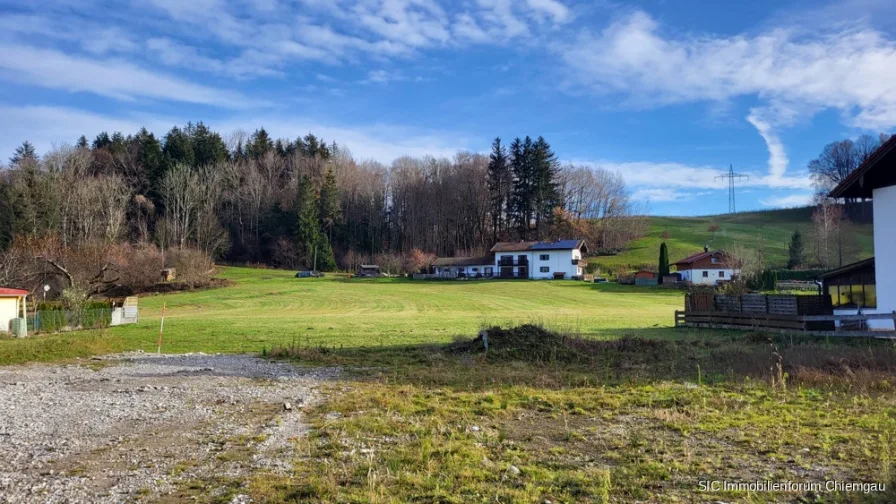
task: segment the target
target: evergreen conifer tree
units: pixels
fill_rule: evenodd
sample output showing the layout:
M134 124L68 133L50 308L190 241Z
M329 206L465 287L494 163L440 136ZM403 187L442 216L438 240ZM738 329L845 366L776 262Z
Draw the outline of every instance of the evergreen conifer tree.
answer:
M658 270L658 283L662 283L663 277L670 274L670 267L668 251L666 243L662 241L660 248Z
M791 269L799 267L803 265L805 260L805 256L804 245L802 235L799 230L795 230L791 237L788 247L788 268Z
M332 166L329 166L321 189L320 198L320 213L321 225L327 237L328 241L332 241L334 228L338 219L340 210L339 205L339 197L336 177Z
M493 241L497 241L498 235L505 227L512 181L512 176L505 147L501 143L501 138L496 138L493 143L488 166L488 184L490 207L490 211L492 219Z
M309 268L313 267L315 250L320 244L320 231L318 202L316 201L314 188L307 175L303 175L299 182L296 207L298 220L297 247L297 253L299 262Z

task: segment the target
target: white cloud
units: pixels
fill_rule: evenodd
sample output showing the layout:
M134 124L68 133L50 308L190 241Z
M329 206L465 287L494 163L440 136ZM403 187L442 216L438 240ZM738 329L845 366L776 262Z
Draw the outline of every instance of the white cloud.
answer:
M238 93L192 83L178 78L146 70L121 60L94 60L64 54L60 52L24 46L0 44L0 53L5 55L0 61L0 78L41 87L73 92L91 93L123 100L132 100L138 97L238 108L262 104L251 100Z
M849 114L855 106L859 112L851 121L886 110L886 126L896 123L896 43L871 28L844 30L813 38L801 37L784 29L775 29L752 36L663 36L657 22L642 10L636 12L611 24L600 33L584 32L572 43L558 45L567 64L576 71L579 83L599 92L623 92L648 105L701 101L715 101L745 96L824 108L835 108ZM882 125L865 123L869 128Z
M753 108L747 118L763 138L769 150L769 174L761 179L772 187L790 187L796 184L795 178L787 176L788 158L776 130L808 117L821 110L833 108L840 111L847 125L870 129L887 128L896 125L896 42L871 28L860 26L812 36L777 28L753 35L677 35L665 32L655 20L643 11L637 10L597 32L584 31L573 42L554 45L572 71L576 84L599 94L611 93L626 96L630 106L649 107L676 103L705 102L724 103L743 96L755 97L765 105Z
M497 26L502 36L510 38L526 35L529 31L527 24L520 19L515 13L513 7L513 2L510 0L476 0L483 9L480 15L484 22Z
M763 119L760 112L756 109L751 109L747 119L757 130L762 137L766 144L769 152L769 159L768 163L770 179L780 179L784 177L788 166L789 161L782 143L776 134L772 131L772 127L767 121Z
M551 16L556 22L566 22L570 17L570 13L568 8L560 2L553 0L526 0L527 5L535 11L542 12Z
M65 144L74 144L80 136L84 135L91 140L101 131L132 133L144 126L158 134L164 133L180 121L170 119L145 117L141 121L131 117L113 117L65 107L37 106L12 106L0 105L0 114L4 119L0 124L0 159L4 159L10 155L16 147L26 140L34 144L39 153L44 153L54 146Z
M689 193L674 189L662 188L656 188L652 189L641 189L637 190L632 193L632 199L636 201L645 202L678 202L690 200L696 197L697 193Z
M814 195L810 193L796 193L791 195L781 196L775 196L759 200L761 204L768 207L796 207L809 205L812 202Z
M628 185L634 187L666 187L698 189L709 189L727 187L715 178L720 175L724 175L725 171L718 168L703 166L693 166L681 163L667 162L649 162L643 161L621 162L601 160L603 161L584 161L579 163L620 173Z
M586 160L573 162L620 173L628 185L638 190L649 188L698 190L713 189L727 189L727 181L722 177L728 173L728 169L671 162L660 162L638 161L623 162L604 160L592 161ZM744 188L749 187L791 189L808 189L813 185L809 176L788 176L772 177L767 174L737 170L750 178L737 181L737 186Z
M391 82L406 80L406 77L399 71L389 71L382 69L368 71L367 78L360 82L367 84L387 84Z

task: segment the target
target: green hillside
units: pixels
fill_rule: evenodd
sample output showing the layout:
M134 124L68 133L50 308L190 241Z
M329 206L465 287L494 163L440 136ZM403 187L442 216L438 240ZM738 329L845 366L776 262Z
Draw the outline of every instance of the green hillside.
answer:
M596 257L589 260L598 264L602 271L610 271L621 265L633 269L648 265L656 267L663 233L667 231L670 237L667 241L672 262L701 250L707 243L714 249L726 249L737 243L748 248L756 248L759 236L764 238L766 255L771 266L785 266L787 259L787 243L794 230L799 229L804 235L808 254L811 246L812 207L797 208L711 216L689 217L649 217L649 231L646 237L633 241L626 250L617 255ZM872 224L853 224L856 257L845 258L849 262L873 255ZM720 228L714 235L708 229L714 221Z

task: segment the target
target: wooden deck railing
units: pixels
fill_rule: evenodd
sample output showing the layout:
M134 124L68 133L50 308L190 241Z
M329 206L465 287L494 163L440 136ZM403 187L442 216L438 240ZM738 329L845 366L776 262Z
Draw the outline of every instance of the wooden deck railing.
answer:
M888 314L836 315L782 315L761 313L724 312L716 311L675 311L675 327L687 327L748 330L754 330L766 332L800 333L824 336L848 336L896 339L896 331L878 330L856 330L835 328L835 322L866 322L870 320L892 320L896 324L896 311ZM829 322L832 329L824 330L813 329L817 324Z

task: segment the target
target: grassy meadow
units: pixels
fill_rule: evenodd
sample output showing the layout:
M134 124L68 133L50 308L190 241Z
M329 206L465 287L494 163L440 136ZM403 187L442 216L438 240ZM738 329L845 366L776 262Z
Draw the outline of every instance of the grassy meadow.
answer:
M810 249L813 207L799 208L709 216L687 217L648 217L648 234L643 238L633 241L625 251L613 256L604 256L588 259L597 263L605 271L611 271L619 265L633 269L646 265L656 266L659 248L665 231L670 235L667 241L672 262L676 261L701 250L707 244L716 249L724 249L739 245L748 249L756 247L759 237L763 238L768 265L784 268L787 261L787 244L794 230L800 230L804 237L808 254ZM871 224L853 224L856 257L850 260L860 260L873 255L873 237ZM713 222L721 228L713 234L708 229Z
M309 435L292 440L299 452L291 472L274 474L261 469L248 480L228 478L226 471L209 481L191 481L165 502L229 502L235 494L248 494L254 502L397 503L409 502L480 503L779 502L894 502L896 438L896 348L891 342L850 339L815 340L749 333L672 329L673 312L684 304L681 291L567 281L412 281L404 279L351 279L334 274L321 279L294 279L292 272L228 267L219 274L233 285L209 290L142 297L139 325L0 342L0 364L55 361L125 350L155 351L163 303L166 311L163 352L250 352L311 366L340 366L343 377L322 387L322 401L302 408ZM701 480L767 480L823 481L831 479L888 484L885 493L759 493L747 491L701 492ZM556 330L502 341L493 330L489 353L474 338L482 327L530 323Z
M596 337L670 330L675 310L683 306L682 294L677 291L566 281L477 281L427 282L393 278L373 279L350 279L344 275L331 275L318 279L296 279L290 271L225 267L219 276L235 283L231 286L201 291L141 297L139 324L108 329L101 337L85 332L18 341L0 341L0 363L51 359L66 355L87 356L109 344L110 351L131 350L155 351L163 303L166 311L162 352L261 352L263 348L293 344L308 346L359 347L449 342L456 336L474 335L482 325L535 322Z

